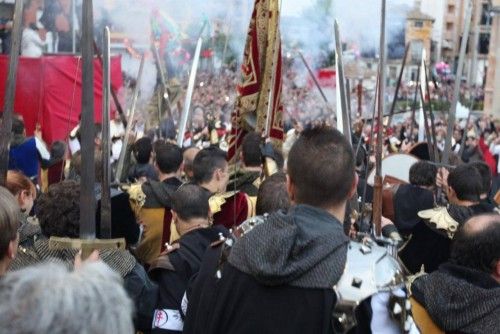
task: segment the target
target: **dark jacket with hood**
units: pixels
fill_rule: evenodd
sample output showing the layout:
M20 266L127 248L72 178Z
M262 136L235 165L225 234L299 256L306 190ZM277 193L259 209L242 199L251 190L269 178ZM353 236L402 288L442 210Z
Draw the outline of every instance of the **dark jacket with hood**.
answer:
M159 297L157 302L153 319L153 326L152 333L180 333L182 330L182 325L186 310L183 304L183 299L191 279L198 273L204 253L209 245L213 242L219 240L219 234L221 233L225 236L229 235L229 231L221 226L215 226L208 228L202 228L194 230L182 236L179 241L178 246L179 248L160 256L151 266L149 273L151 278L159 284Z
M433 193L426 189L416 186L408 184L409 185L400 185L395 193L393 201L394 205L394 223L400 233L404 236L411 234L412 229L420 222L420 218L418 216L418 212L424 210L432 208L434 205Z
M420 272L422 265L424 266L425 272L430 273L438 269L441 264L449 260L450 252L451 240L446 234L436 230L425 220L421 219L414 227L411 232L411 238L399 253L400 258L408 270L412 273ZM480 203L468 207L449 204L447 210L449 214L460 226L472 216L484 213L493 212L495 206L485 203Z
M297 205L285 213L280 212L270 215L265 223L257 226L235 243L228 260L221 269L221 277L218 281L203 279L202 268L189 297L187 319L184 325L184 333L332 333L331 320L332 311L336 300L332 287L338 282L344 270L349 239L343 233L342 223L325 211L308 205Z
M142 189L146 197L146 201L143 207L146 208L158 208L160 207L171 208L171 197L173 193L177 190L180 185L182 185L182 181L175 177L167 179L163 181L149 181L142 184Z
M229 191L236 190L246 193L249 196L255 197L258 193L258 185L255 184L255 181L262 176L260 172L253 171L249 172L242 171L238 171L238 172L232 175L229 181L227 188Z
M440 266L439 270L417 279L412 286L413 297L424 307L437 326L445 332L462 333L497 333L500 329L500 284L486 273L449 263Z

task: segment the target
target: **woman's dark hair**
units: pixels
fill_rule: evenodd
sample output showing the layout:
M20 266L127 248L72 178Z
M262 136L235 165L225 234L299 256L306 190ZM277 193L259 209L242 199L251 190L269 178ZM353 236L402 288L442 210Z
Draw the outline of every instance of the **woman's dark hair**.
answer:
M74 181L63 181L49 186L48 191L40 196L37 203L37 214L42 232L47 237L55 236L62 237L78 238L79 234L79 230L80 208L79 204L80 196L80 187L78 183Z

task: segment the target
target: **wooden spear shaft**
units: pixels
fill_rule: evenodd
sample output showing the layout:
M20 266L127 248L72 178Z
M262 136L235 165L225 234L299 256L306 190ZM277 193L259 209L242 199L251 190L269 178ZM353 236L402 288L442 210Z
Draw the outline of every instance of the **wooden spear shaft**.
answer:
M4 100L4 105L2 121L0 128L0 186L5 186L9 161L9 155L12 126L12 119L16 86L18 61L19 61L22 27L22 21L23 1L15 1L12 36L12 41L9 60L8 76Z
M111 179L110 156L110 100L109 98L111 85L110 80L110 32L108 27L105 27L103 34L103 73L102 77L103 81L102 86L102 97L103 101L102 116L102 180L101 185L100 230L100 234L101 238L107 239L111 238L111 202L110 187Z
M401 67L398 79L395 90L394 96L389 115L387 127L388 128L392 127L391 126L396 104L399 91L401 84L404 71L406 64L407 57L411 43L410 41L406 46L405 48L405 52L403 58L402 67Z
M466 48L468 40L471 21L472 9L472 4L470 0L467 3L467 9L466 14L464 31L460 50L459 59L455 81L454 93L450 112L448 118L447 132L446 136L445 145L442 162L444 164L448 164L451 151L451 143L456 117L457 104L459 99L460 93L461 78L462 76L465 58Z
M376 149L376 171L374 180L373 215L373 223L375 227L375 232L376 236L381 236L382 202L382 160L383 138L383 122L385 91L385 46L385 28L386 6L386 0L382 0L381 5L381 16L380 39L380 57L379 61L380 77L378 96L378 123Z

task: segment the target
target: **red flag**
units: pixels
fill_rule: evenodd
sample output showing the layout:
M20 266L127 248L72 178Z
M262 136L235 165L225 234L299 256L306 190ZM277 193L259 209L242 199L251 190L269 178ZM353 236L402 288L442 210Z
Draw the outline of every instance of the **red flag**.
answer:
M249 131L255 131L263 134L280 145L283 139L282 115L283 111L281 96L282 80L281 67L282 63L281 50L281 42L279 28L279 0L255 0L253 13L250 23L245 47L243 63L241 69L242 77L241 82L237 87L238 95L232 115L232 128L229 143L228 159L232 160L235 156L245 135Z

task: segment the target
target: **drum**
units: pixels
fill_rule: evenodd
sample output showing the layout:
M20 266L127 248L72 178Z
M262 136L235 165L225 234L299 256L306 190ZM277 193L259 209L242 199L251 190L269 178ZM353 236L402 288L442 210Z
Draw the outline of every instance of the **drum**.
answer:
M382 167L381 171L383 180L387 176L409 183L409 170L413 164L419 161L419 159L411 154L401 153L397 153L386 156L382 161ZM375 171L375 167L369 174L367 179L367 183L372 186L374 185Z

